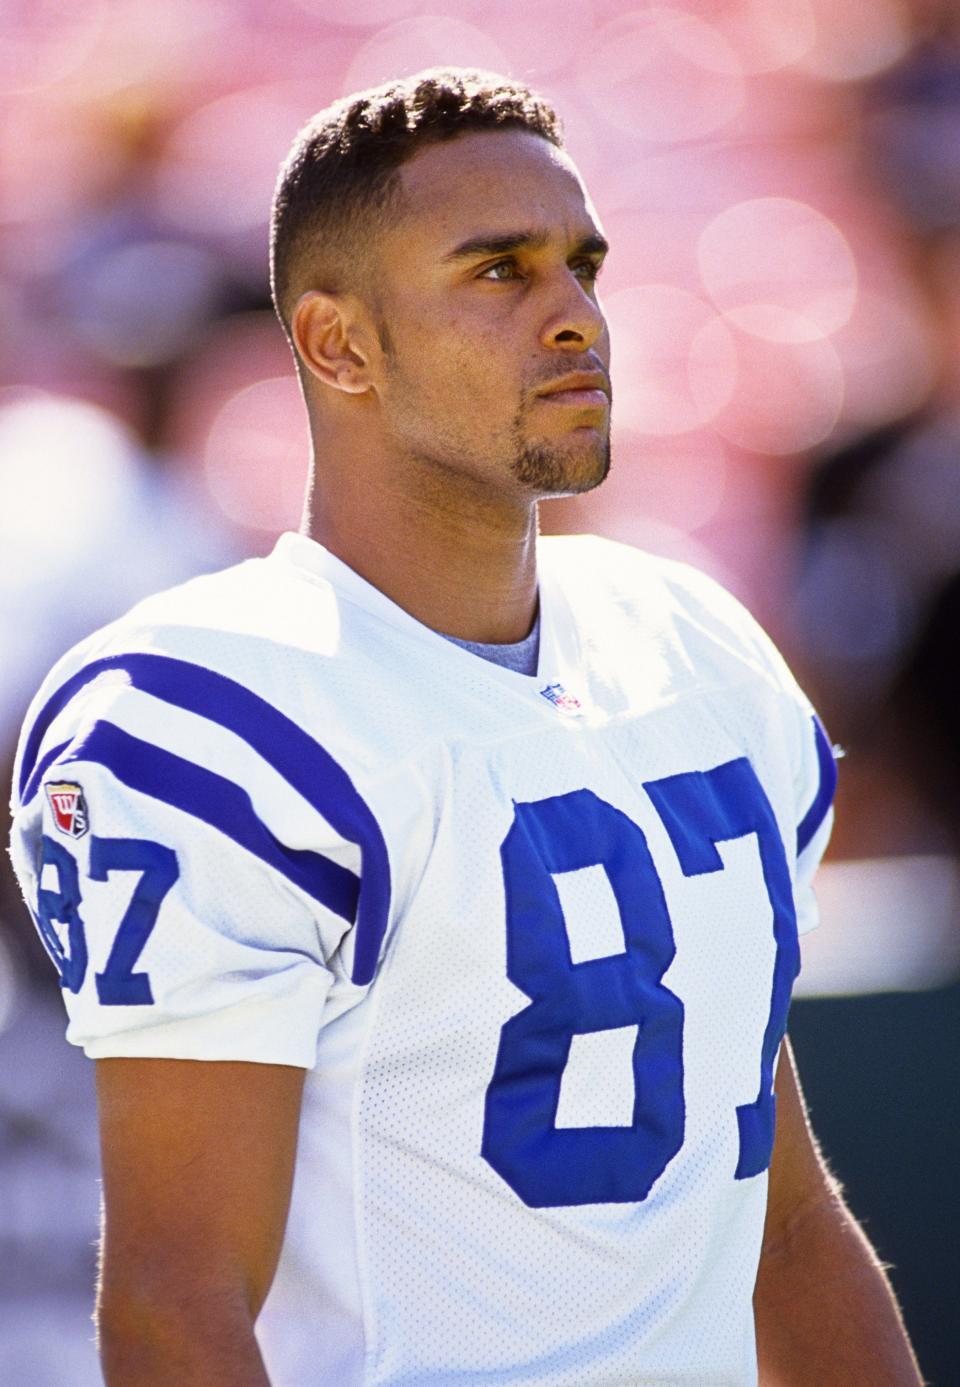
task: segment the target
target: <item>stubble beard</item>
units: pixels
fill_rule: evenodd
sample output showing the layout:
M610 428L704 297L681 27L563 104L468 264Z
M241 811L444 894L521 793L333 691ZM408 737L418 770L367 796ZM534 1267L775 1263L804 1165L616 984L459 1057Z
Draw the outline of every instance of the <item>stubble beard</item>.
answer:
M520 415L514 422L514 454L510 466L513 477L526 490L543 498L582 494L593 490L604 481L610 470L611 458L610 435L606 434L596 452L588 457L582 454L572 456L561 448L543 443L536 444L523 441Z
M595 450L576 454L547 443L532 443L526 440L524 410L521 406L512 422L509 435L509 472L516 483L532 497L543 498L579 495L595 489L607 478L611 464L611 444L609 431L598 441ZM439 431L434 436L432 447L415 446L409 450L409 455L446 473L459 474L470 469L472 450L461 441L451 438L445 448ZM387 365L398 389L403 384L394 355ZM381 330L385 346L388 339L385 324Z

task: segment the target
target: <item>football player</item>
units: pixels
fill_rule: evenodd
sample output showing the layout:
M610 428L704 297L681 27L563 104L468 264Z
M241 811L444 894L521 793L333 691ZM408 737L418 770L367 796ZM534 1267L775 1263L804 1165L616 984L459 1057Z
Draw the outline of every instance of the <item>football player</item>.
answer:
M98 1062L105 1210L98 1326L108 1387L756 1387L916 1387L917 1371L884 1275L816 1153L784 1036L800 933L815 922L811 880L830 828L835 759L816 716L768 639L732 598L696 571L593 537L537 539L537 502L597 487L609 469L610 345L595 286L607 243L549 106L523 87L493 76L436 70L338 102L302 130L277 184L271 245L275 303L294 350L315 445L304 525L270 554L150 599L64 657L31 706L18 753L14 853L25 896L62 978L71 1039Z

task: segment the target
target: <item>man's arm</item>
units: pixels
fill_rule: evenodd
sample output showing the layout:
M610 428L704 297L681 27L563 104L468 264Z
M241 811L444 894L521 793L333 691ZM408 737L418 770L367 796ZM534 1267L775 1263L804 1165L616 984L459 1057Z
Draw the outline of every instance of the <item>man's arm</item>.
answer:
M769 1202L754 1302L756 1318L761 1387L918 1387L921 1378L891 1289L876 1255L843 1202L840 1191L823 1164L809 1126L789 1045L784 1041L776 1074L777 1133L770 1173Z
M97 1061L103 1176L104 1225L98 1315L101 1354L107 1387L270 1387L252 1328L272 1281L281 1248L292 1185L304 1069L269 1064L114 1058Z

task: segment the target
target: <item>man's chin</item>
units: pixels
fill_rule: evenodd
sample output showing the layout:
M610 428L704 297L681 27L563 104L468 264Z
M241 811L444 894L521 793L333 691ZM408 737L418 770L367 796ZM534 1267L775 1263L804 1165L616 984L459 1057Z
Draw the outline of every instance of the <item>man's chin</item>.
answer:
M550 445L529 445L518 454L512 466L514 476L527 490L543 498L577 495L590 491L601 484L608 474L610 466L610 444L608 436L578 447Z

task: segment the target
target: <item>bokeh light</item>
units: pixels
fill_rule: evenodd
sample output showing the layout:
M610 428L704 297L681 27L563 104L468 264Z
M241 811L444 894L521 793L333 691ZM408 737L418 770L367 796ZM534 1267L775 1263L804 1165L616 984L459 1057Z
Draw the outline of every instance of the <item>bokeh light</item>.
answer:
M339 8L335 19L338 24L361 27L382 27L423 9L420 0L353 0L352 4ZM304 11L323 20L329 17L329 0L294 0L295 4Z
M586 40L596 27L593 0L572 0L569 4L546 8L541 4L518 4L516 0L462 0L457 11L492 37L508 56L511 72L527 81L535 80L539 84L550 75L565 72L582 51ZM566 119L566 105L559 91L555 97ZM564 80L564 91L570 89Z
M232 235L264 226L279 163L287 152L298 129L312 113L317 103L315 89L309 84L275 83L230 93L191 112L170 133L155 180L157 199L182 228L218 235Z
M618 290L634 287L643 282L669 284L687 288L700 286L696 283L695 250L698 235L703 225L703 214L701 209L681 211L631 206L607 211L603 218L604 231L610 243L610 251L604 264L600 281L601 298L605 301Z
M615 420L618 426L651 435L671 435L695 429L712 419L730 401L737 379L736 352L729 332L711 307L687 291L672 285L652 284L623 290L605 299L606 314L613 342L612 373Z
M656 5L622 15L600 29L581 57L577 83L603 121L629 133L641 144L698 139L725 126L741 109L744 99L743 73L735 51L720 31L703 19L677 9Z
M751 74L778 70L803 58L812 48L816 38L817 26L811 0L732 0L732 3L717 6L715 22L732 44L745 72Z
M614 436L613 453L614 485L611 489L612 503L631 509L641 509L646 517L689 535L709 524L720 512L725 499L729 470L725 449L721 441L706 430L655 438L626 435L617 430Z
M732 444L747 451L774 456L797 454L815 447L829 437L841 415L845 389L844 374L837 350L829 339L804 340L799 322L793 340L768 341L738 330L733 337L738 374L745 384L711 421L711 426Z
M346 93L434 65L459 65L503 72L511 69L511 63L507 53L492 36L464 20L437 15L420 15L414 18L403 19L376 32L358 50L342 78L342 91Z
M234 394L219 411L210 430L204 452L204 472L210 493L225 515L236 524L275 533L299 527L309 452L309 438L296 379L288 375L259 381Z
M43 552L49 568L67 569L95 542L109 543L111 531L124 512L129 489L135 484L132 468L133 439L109 413L83 401L62 399L40 392L0 391L0 550L3 556L3 587L30 583L33 555Z
M920 407L935 386L937 366L937 342L921 299L901 284L882 294L861 290L851 320L832 338L843 367L846 385L842 417L847 428L873 428L901 417Z
M888 68L904 54L910 39L910 14L903 0L871 0L867 5L861 0L812 0L816 24L816 40L798 65L810 74L836 82L846 82L864 79Z
M105 0L106 13L96 48L88 55L80 74L85 92L107 98L139 89L172 95L196 82L199 90L216 78L221 67L232 68L244 55L243 35L236 30L236 9L225 0L165 0L162 5L145 5L136 0ZM71 9L81 9L89 0L79 0ZM248 82L256 73L245 73Z
M709 223L698 240L698 261L703 283L712 300L731 322L750 334L775 342L804 342L832 334L850 318L856 297L858 278L856 262L848 242L836 224L810 206L788 198L760 198L732 205Z
M4 4L0 27L0 95L36 91L60 82L84 63L96 45L107 19L107 0L30 0L30 3Z
M7 225L21 223L31 228L29 243L35 246L37 224L46 220L55 221L53 243L39 246L39 269L47 268L68 235L70 216L75 214L79 206L94 199L101 181L117 168L111 150L105 146L100 132L81 118L75 105L65 99L23 99L3 110L0 128L0 223ZM10 250L18 251L19 243L8 241L3 267L9 265Z
M164 443L170 457L186 459L194 465L206 456L208 438L215 421L230 399L261 381L287 376L292 380L290 351L282 334L278 331L272 313L262 311L233 315L208 332L189 357L189 368L179 375L168 401ZM293 414L295 423L302 427L302 403L297 402Z

